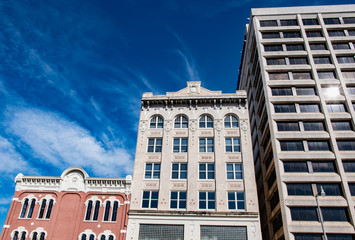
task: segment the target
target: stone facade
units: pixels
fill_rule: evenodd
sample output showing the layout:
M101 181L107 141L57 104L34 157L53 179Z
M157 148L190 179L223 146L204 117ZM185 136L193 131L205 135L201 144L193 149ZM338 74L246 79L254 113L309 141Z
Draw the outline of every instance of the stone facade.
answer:
M180 91L155 96L151 93L143 93L135 159L131 206L129 213L129 223L127 239L150 239L149 237L162 237L158 234L164 234L166 239L203 239L221 234L239 234L240 239L260 239L260 230L250 134L246 95L245 91L238 91L233 94L223 94L219 91L210 91L200 86L201 82L188 82L188 86Z
M263 237L264 240L273 239L301 240L308 239L322 239L323 232L316 201L318 198L324 222L324 229L329 239L354 239L354 231L355 213L354 209L355 181L355 135L354 128L355 110L355 5L325 6L252 9L249 23L246 27L238 88L247 91L249 105L252 140ZM325 191L325 196L319 195L322 186Z

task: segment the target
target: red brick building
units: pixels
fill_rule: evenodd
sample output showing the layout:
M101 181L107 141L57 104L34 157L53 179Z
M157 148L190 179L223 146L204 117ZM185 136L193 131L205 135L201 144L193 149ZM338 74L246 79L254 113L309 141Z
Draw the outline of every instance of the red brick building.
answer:
M64 171L60 177L46 177L24 176L20 173L16 178L16 189L3 230L1 235L0 240L42 240L46 239L57 240L122 240L126 238L126 231L131 189L131 175L124 178L103 178L89 177L87 173L82 169L77 167L73 167Z

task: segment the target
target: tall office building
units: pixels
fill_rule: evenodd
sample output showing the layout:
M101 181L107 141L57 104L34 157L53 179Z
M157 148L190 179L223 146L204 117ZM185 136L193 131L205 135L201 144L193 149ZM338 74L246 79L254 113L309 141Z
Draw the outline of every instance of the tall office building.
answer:
M340 5L336 6L323 6L252 9L249 23L246 28L238 88L247 90L255 168L261 218L263 239L312 240L323 239L322 219L325 233L329 239L354 239L354 231L355 213L354 209L355 193L355 135L354 130L355 110L355 5ZM321 210L318 214L317 199Z
M261 239L254 170L253 164L246 95L245 91L238 91L233 94L223 94L219 91L210 91L200 86L200 82L188 82L188 86L180 91L155 96L151 93L145 93L142 98L142 102L132 185L132 194L127 233L127 240L163 239L168 240L178 240L217 239L224 240L235 239L239 240L254 239Z

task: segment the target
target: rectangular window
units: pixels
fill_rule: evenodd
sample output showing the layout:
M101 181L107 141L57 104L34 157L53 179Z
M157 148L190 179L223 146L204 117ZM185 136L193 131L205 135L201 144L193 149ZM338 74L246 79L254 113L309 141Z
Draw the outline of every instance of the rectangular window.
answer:
M308 143L308 147L309 151L329 151L330 149L329 142L327 141L310 141L310 140L306 143Z
M324 125L324 123L322 122L315 122L311 121L313 122L303 122L305 132L306 131L323 131L325 130Z
M159 179L160 177L160 163L146 163L145 170L145 179Z
M174 138L174 142L173 151L175 153L183 153L188 151L188 138Z
M199 141L199 152L214 152L214 139L212 138L200 138Z
M214 163L200 163L199 166L199 179L214 179L215 177L215 168Z
M345 36L345 34L343 30L328 30L328 33L330 37L336 37Z
M312 76L310 72L293 72L292 75L293 75L293 79L296 80L311 79L312 79Z
M317 183L317 192L320 192L321 190L321 186L322 186L327 197L328 196L341 196L343 195L342 192L340 185L341 184L335 183Z
M354 63L355 63L355 61L354 56L338 56L337 59L339 64Z
M142 208L157 208L158 204L158 198L159 192L157 191L143 191L142 206Z
M316 19L304 19L302 20L303 24L304 25L319 25L318 20Z
M331 64L331 61L329 57L314 57L313 59L315 64Z
M290 44L286 45L287 52L288 51L304 51L304 47L303 44Z
M343 17L344 24L354 24L355 22L355 17Z
M304 151L303 144L303 142L301 141L288 141L282 140L281 142L280 140L281 151Z
M265 39L275 39L280 38L280 36L279 32L263 32L262 34L262 38Z
M298 32L293 31L291 32L283 32L283 37L286 38L300 38L301 36L300 32L296 31Z
M324 221L348 221L349 223L349 219L347 209L342 207L321 207L321 209Z
M294 95L292 93L292 89L287 87L282 87L284 88L273 88L271 89L273 97L274 96L290 96Z
M352 126L350 121L332 121L332 127L334 131L353 131Z
M178 225L156 224L139 224L139 235L138 240L159 239L169 240L173 240L184 239L184 225ZM100 238L100 240L102 239L106 240L107 238L102 237L104 238ZM108 240L110 240L115 239L110 237Z
M172 179L187 179L187 163L173 163L172 166Z
M307 196L311 196L313 195L312 188L311 184L305 183L290 183L286 185L288 186L287 187L288 195L292 196L294 195Z
M284 20L280 20L281 26L297 26L298 24L296 19L288 19Z
M318 234L306 233L296 233L295 235L294 233L295 239L296 240L323 240L322 234ZM329 240L329 234L327 234L328 238ZM333 240L335 240L334 238Z
M328 112L346 112L346 109L344 104L342 103L329 103L328 102L327 107Z
M343 71L342 74L345 79L355 79L355 71Z
M295 221L318 221L317 213L316 208L312 207L290 207L292 220Z
M162 138L149 138L148 141L148 147L147 152L160 153L162 150Z
M225 138L225 146L226 152L241 152L240 138Z
M299 104L300 109L301 113L308 113L312 112L310 113L320 112L319 105L317 104Z
M355 141L353 140L337 140L337 145L339 150L342 151L355 151Z
M308 169L307 162L303 161L299 162L291 161L293 162L284 162L284 171L287 172L308 172Z
M215 192L199 192L199 209L215 209Z
M307 37L312 38L319 37L323 37L323 35L321 31L307 31L306 33Z
M242 163L227 163L226 165L227 175L227 179L243 179Z
M318 72L318 75L319 79L335 79L336 77L335 78L335 73L331 71L324 71L322 72Z
M349 87L348 85L347 90L348 88L348 93L351 95L355 95L355 87Z
M351 196L355 196L355 183L349 183L349 187L351 194Z
M264 51L267 52L279 51L283 51L282 45L264 45Z
M289 59L290 65L297 65L304 64L308 64L307 58L299 57L290 57Z
M297 95L316 95L315 93L315 89L312 87L297 87L296 90Z
M312 50L327 50L326 44L322 43L312 43L314 44L310 44L311 51Z
M180 191L173 191L175 192L171 192L170 201L170 208L173 209L186 209L186 201L187 197L186 192Z
M261 20L260 22L260 26L262 27L273 26L278 26L277 21L275 20Z
M200 234L201 232L200 239L203 240L212 240L210 239L217 240L227 240L231 239L240 240L245 240L249 239L247 236L247 227L243 226L213 226L207 225L209 226L201 226L200 229Z
M243 210L245 209L245 205L244 192L228 192L228 209L231 210Z
M349 36L355 36L355 30L348 30Z
M288 73L271 73L270 71L269 75L269 79L272 80L289 80L289 78Z
M299 124L298 122L277 122L277 125L278 131L300 131Z
M295 105L293 104L275 104L274 107L275 113L295 113L296 111Z
M285 64L285 59L283 58L270 58L266 59L267 61L267 65L285 65L286 63Z
M313 173L314 172L336 172L334 162L330 161L315 161L317 162L312 162Z
M351 49L350 48L350 47L348 43L333 43L332 45L334 50Z
M325 24L328 25L340 24L340 22L339 18L325 18L323 19Z
M343 165L345 173L346 172L355 172L355 161L343 161Z

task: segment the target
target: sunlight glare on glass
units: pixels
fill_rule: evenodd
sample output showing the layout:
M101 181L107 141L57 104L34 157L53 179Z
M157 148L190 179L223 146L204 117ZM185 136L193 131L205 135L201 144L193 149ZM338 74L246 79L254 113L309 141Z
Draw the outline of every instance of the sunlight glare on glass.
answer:
M329 87L327 88L326 88L324 92L325 94L326 95L330 97L335 97L339 95L340 95L339 88L337 87Z

